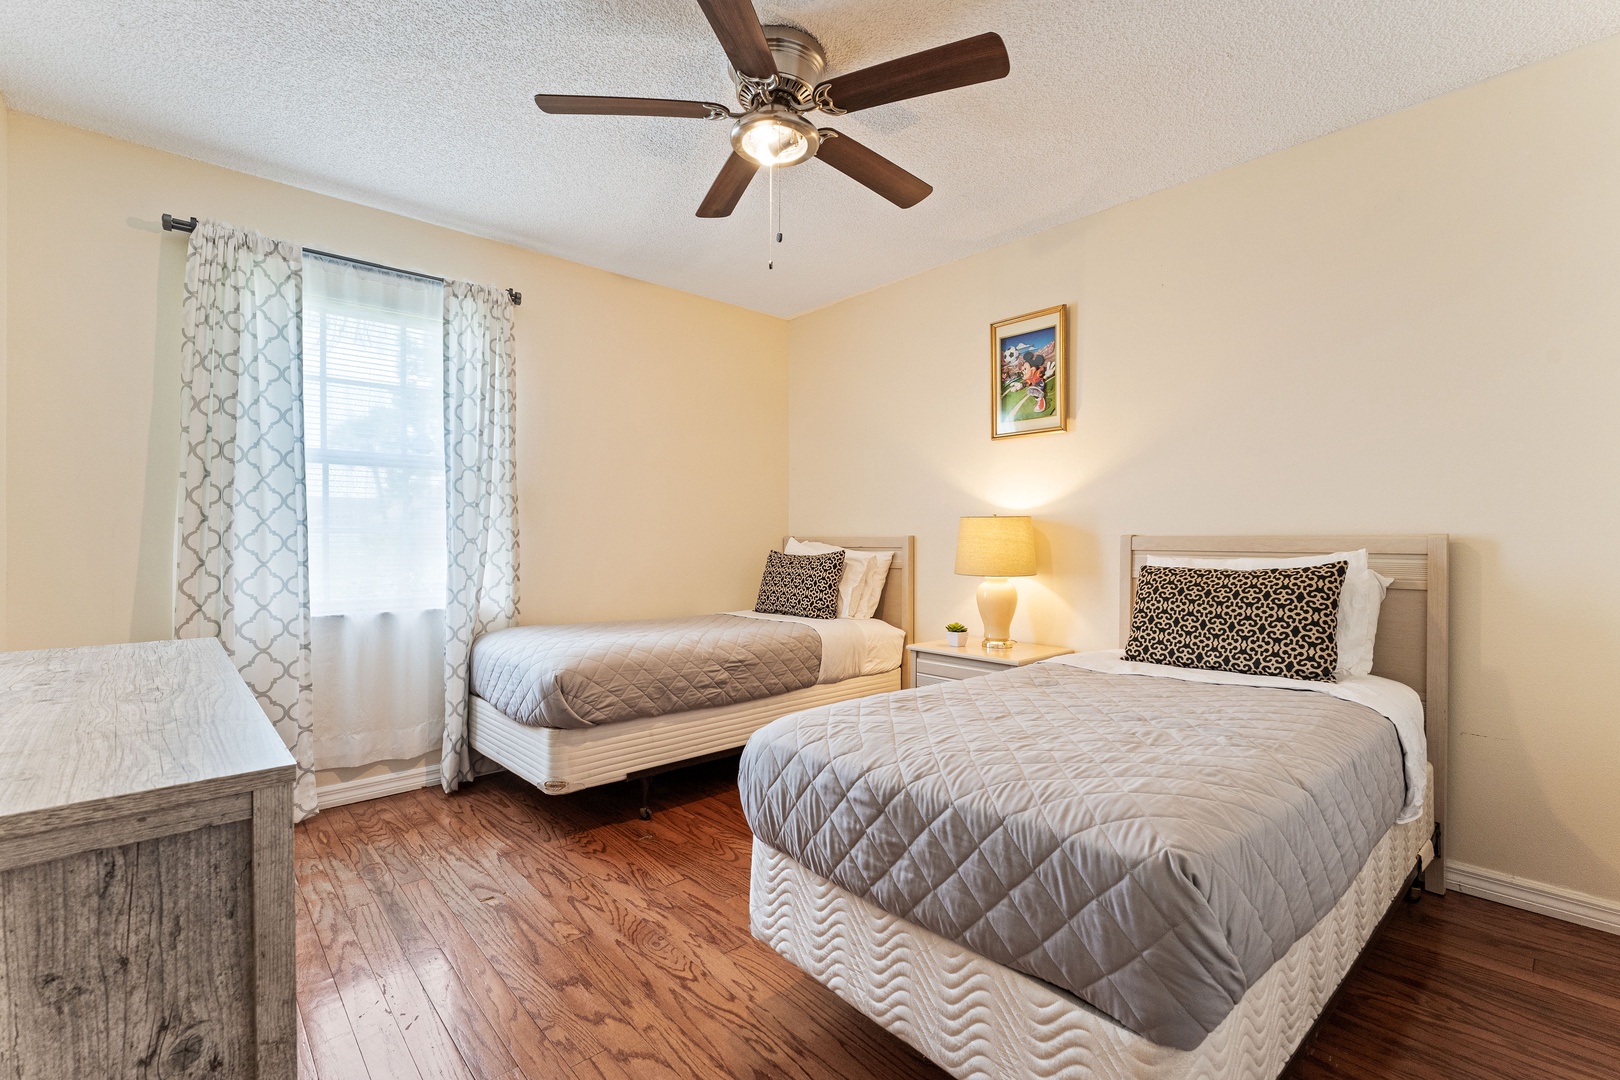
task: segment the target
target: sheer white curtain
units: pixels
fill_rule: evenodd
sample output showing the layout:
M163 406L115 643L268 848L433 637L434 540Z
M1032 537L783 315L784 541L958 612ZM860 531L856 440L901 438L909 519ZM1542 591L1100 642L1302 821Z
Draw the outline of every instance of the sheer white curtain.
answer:
M436 281L306 252L304 309L305 405L308 470L315 756L319 768L341 768L422 756L439 746L443 729L444 612L447 566L444 491L443 285Z
M182 309L182 465L174 626L176 638L217 637L296 759L295 812L300 818L315 812L305 500L300 321L301 254L297 247L211 221L201 221L190 236Z
M515 624L517 616L517 505L515 475L515 349L512 306L506 290L451 281L445 283L443 341L445 381L443 407L446 454L446 496L449 551L445 632L441 782L448 792L472 777L471 753L467 740L468 667L472 642L478 635Z

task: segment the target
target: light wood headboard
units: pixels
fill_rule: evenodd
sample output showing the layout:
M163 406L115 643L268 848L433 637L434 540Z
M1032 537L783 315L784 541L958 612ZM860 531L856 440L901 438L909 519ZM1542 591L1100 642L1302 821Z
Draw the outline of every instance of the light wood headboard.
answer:
M903 630L906 645L917 641L915 630L915 536L881 537L852 537L794 534L793 538L809 542L817 542L855 550L889 551L894 554L875 617ZM909 687L911 682L909 661L902 664L903 685ZM784 537L784 549L788 538Z
M1395 536L1123 536L1121 560L1121 646L1128 638L1136 575L1144 555L1232 558L1253 556L1285 558L1367 548L1371 568L1394 580L1381 607L1372 673L1410 685L1424 699L1428 756L1433 767L1435 819L1442 826L1447 814L1449 671L1449 603L1448 536L1443 534ZM1429 891L1445 891L1444 864L1438 852L1425 877Z

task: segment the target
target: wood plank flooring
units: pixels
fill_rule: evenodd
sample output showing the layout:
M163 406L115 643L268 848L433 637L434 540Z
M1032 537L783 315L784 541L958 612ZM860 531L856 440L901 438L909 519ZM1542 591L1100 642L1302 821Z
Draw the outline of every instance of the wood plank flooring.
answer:
M942 1078L946 1075L747 935L748 834L736 796L734 759L659 777L652 821L640 822L629 784L551 798L506 775L485 778L452 798L432 789L326 811L297 828L299 1075L306 1080L621 1080L632 1077ZM1620 1077L1620 938L1450 893L1394 912L1289 1072L1290 1077Z

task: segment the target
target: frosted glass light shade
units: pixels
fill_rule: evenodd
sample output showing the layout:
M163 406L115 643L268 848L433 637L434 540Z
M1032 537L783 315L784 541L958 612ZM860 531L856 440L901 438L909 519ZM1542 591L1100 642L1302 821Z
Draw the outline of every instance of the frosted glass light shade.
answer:
M745 115L734 124L731 135L732 146L737 153L762 167L789 166L805 161L816 153L820 140L819 131L814 125L788 110L772 106Z
M1036 573L1035 537L1032 518L1027 516L969 516L960 519L955 569L957 575L1000 578L1030 576Z

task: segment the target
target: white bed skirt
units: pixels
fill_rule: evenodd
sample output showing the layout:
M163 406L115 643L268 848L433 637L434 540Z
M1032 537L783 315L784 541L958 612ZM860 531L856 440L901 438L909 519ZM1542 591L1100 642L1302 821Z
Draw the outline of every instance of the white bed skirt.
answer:
M1391 827L1338 904L1249 990L1227 1018L1192 1052L1152 1043L1062 990L986 959L945 938L900 919L816 875L755 839L749 909L753 935L958 1078L1093 1078L1107 1080L1274 1080L1282 1071L1403 886L1417 858L1432 859L1432 796L1418 821Z
M482 698L473 695L469 712L469 737L472 748L549 794L561 794L625 779L630 773L741 747L756 730L780 716L839 701L898 690L901 686L901 671L897 670L808 687L800 690L730 706L683 712L580 729L558 729L525 725L513 720Z

